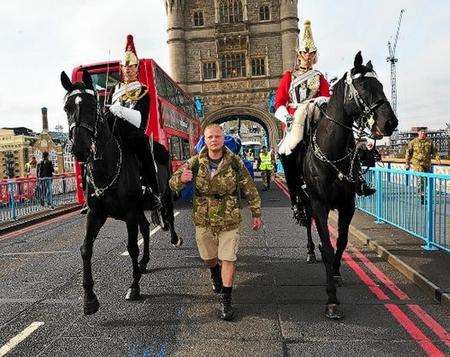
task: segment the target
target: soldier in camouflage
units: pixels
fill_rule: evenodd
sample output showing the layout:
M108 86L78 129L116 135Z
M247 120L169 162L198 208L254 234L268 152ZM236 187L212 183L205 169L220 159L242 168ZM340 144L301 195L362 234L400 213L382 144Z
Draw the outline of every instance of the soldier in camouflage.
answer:
M411 164L415 171L424 172L431 172L431 161L433 157L440 162L440 158L438 152L432 140L427 137L427 128L420 128L418 131L418 136L409 142L408 147L406 151L406 168L410 170Z
M189 182L194 181L195 193L193 203L193 219L196 231L196 239L199 252L201 257L210 268L214 292L222 294L222 307L220 317L224 320L232 320L234 313L231 302L232 285L234 280L236 255L239 241L239 229L241 221L240 193L243 192L247 198L252 215L252 229L257 230L262 227L261 212L261 201L255 185L251 177L240 158L224 147L224 134L222 128L215 123L206 127L204 132L206 147L197 155L193 157L184 165L174 173L170 180L170 186L173 190L178 192Z
M440 158L437 150L434 144L431 139L427 138L427 129L423 127L418 129L418 136L409 142L406 152L406 168L408 171L411 167L411 163L414 170L420 172L431 172L432 166L431 160L434 158L440 162ZM424 203L424 195L425 179L421 178L419 182L419 192L421 196L421 202Z

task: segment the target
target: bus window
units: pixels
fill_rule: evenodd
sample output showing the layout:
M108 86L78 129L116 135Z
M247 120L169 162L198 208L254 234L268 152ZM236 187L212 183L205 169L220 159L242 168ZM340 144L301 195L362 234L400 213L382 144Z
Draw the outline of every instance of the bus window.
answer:
M107 89L108 91L116 85L120 80L120 75L118 71L110 71L108 75L108 76L107 75L106 72L100 73L91 73L92 81L93 79L94 89L97 90L103 90ZM108 77L108 88L106 88L106 76L107 78Z
M171 160L174 161L178 161L182 160L182 148L180 144L180 138L179 138L175 136L171 136L169 140L170 146L170 150Z
M190 146L189 141L185 139L181 139L182 150L183 154L183 161L188 160L190 157Z

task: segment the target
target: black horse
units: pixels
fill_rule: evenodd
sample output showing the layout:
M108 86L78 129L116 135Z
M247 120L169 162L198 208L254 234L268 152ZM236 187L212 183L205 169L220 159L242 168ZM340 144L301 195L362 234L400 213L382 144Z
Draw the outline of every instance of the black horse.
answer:
M319 247L326 270L328 299L326 309L326 317L333 319L343 318L343 312L338 308L339 302L336 295L336 285L342 285L340 270L342 255L347 245L349 226L355 211L355 179L360 173L359 163L356 154L354 131L361 133L367 129L372 138L377 139L391 135L399 123L383 91L382 85L377 78L370 60L365 66L360 51L354 59L354 68L347 72L333 87L333 93L326 108L315 110L317 122L316 129L311 130L302 167L306 189L303 193L307 202L306 209L309 220L307 227L308 243L308 262L315 262L314 244L311 235L311 224L313 218L321 241ZM335 209L339 212L337 247L336 253L331 243L328 227L328 216L331 209ZM300 157L300 149L295 152Z
M61 72L61 84L67 91L64 105L69 125L69 136L72 143L72 152L77 160L84 163L87 169L87 200L89 209L87 218L85 239L80 249L83 263L84 312L87 315L97 312L100 305L93 289L94 283L91 270L91 262L94 241L107 218L111 217L126 222L128 234L127 248L132 261L133 273L133 281L126 294L126 300L135 300L140 298L139 281L149 262L149 247L150 225L144 214L145 204L141 185L139 163L136 157L120 144L120 142L113 133L114 129L104 118L100 109L97 94L93 88L92 78L87 71L83 73L82 82L72 83L65 72ZM163 208L159 219L162 229L171 229L171 243L179 247L183 241L175 234L172 195L168 183L170 172L169 154L163 146L154 142L154 155L158 170L159 184L162 195ZM139 262L138 227L143 237L144 243L143 256Z

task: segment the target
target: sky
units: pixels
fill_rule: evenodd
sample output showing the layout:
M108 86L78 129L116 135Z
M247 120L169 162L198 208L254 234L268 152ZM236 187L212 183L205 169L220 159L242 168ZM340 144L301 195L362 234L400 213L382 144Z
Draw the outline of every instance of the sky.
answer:
M25 126L40 132L42 128L40 108L44 106L48 108L49 125L51 130L60 123L67 129L67 121L61 104L65 92L60 83L59 77L62 69L70 75L73 68L79 65L121 58L127 33L134 35L138 56L142 58L154 58L169 74L165 8L162 0L107 1L103 0L17 0L0 2L0 127ZM356 51L361 50L365 61L370 59L383 84L386 95L390 99L390 65L385 61L388 54L387 42L394 34L401 9L405 9L396 54L399 60L397 65L398 115L400 129L426 125L431 128L441 128L450 122L450 100L446 97L450 91L450 0L299 0L300 24L306 19L311 20L314 37L319 50L319 61L316 68L330 76L342 76L352 65Z

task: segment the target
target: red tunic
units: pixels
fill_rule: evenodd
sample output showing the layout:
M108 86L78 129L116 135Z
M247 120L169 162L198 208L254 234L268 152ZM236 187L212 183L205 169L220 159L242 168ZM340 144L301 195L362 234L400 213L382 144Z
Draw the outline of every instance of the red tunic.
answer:
M281 79L276 93L275 100L275 109L279 109L278 108L283 105L288 109L289 114L293 115L296 109L287 105L292 101L290 97L289 91L292 78L292 71L286 71L283 75ZM320 82L319 89L313 98L323 96L330 97L329 87L329 83L321 73L320 76Z

